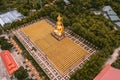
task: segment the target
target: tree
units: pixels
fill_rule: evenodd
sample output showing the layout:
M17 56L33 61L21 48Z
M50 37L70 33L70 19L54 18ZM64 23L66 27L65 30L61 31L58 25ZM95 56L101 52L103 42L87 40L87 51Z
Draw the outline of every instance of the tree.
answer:
M6 39L4 38L6 37L1 37L0 40L1 49L4 50L9 50L14 46Z
M21 66L18 70L14 72L15 77L19 80L23 80L27 78L28 76L27 70L23 68L25 67Z
M2 50L9 50L14 46L10 43L3 43L1 47Z
M25 80L34 80L32 78L28 78Z
M0 34L2 34L2 29L0 28ZM1 26L0 26L1 27Z

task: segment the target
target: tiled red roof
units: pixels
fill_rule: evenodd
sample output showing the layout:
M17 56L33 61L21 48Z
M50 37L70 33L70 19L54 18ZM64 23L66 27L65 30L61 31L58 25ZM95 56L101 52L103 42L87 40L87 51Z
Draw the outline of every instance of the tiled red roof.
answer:
M11 74L18 69L18 67L11 55L11 53L7 50L5 50L0 53L1 55L2 60L9 74Z
M120 70L112 67L112 66L108 64L109 65L106 65L103 69L94 79L95 80L120 80Z

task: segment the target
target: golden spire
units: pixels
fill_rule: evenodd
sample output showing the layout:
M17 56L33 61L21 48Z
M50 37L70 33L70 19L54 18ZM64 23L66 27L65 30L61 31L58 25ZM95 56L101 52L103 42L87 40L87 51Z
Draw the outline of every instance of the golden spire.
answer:
M62 16L61 18L60 13L57 18L58 21L61 21L62 20Z

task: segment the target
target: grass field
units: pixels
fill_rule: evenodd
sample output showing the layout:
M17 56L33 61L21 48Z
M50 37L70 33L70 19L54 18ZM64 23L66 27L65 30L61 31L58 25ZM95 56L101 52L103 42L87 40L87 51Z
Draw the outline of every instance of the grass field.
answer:
M66 36L63 40L59 41L57 41L53 36L52 37L50 33L52 32L54 28L48 23L44 20L42 20L40 21L35 23L25 27L25 28L22 29L23 32L35 43L38 48L44 52L44 53L55 67L63 74L75 63L82 58L82 56L86 55L87 54L88 54L86 50L85 50L81 47L75 43L67 37Z

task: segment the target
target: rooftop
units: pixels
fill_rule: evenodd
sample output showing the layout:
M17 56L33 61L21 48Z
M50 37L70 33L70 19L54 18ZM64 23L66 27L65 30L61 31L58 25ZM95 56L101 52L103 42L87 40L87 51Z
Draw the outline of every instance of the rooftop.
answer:
M64 0L64 1L66 4L70 4L70 1L68 0Z
M113 11L111 7L112 6L105 6L104 8L103 6L103 11Z
M120 75L119 77L120 73L120 70L115 68L111 67L111 65L107 64L109 65L106 65L103 69L94 79L95 80L120 80Z
M120 22L115 22L116 25L120 27Z
M117 15L112 9L111 11L107 11L107 14L110 15Z
M117 24L115 25L120 26L120 20L120 19L111 7L112 6L105 6L104 8L103 6L103 11L106 12L110 20L114 22L114 24ZM119 22L115 22L118 21L119 21ZM107 17L107 16L106 15L106 17Z
M4 26L6 23L11 23L16 20L22 20L20 19L24 18L24 16L16 10L12 10L14 11L10 11L0 15L0 25Z
M15 71L19 68L18 67L11 55L11 53L7 50L5 50L1 52L0 55L5 66L7 70L9 75L10 75Z
M120 19L118 16L112 16L110 15L109 17L111 21L119 21Z

